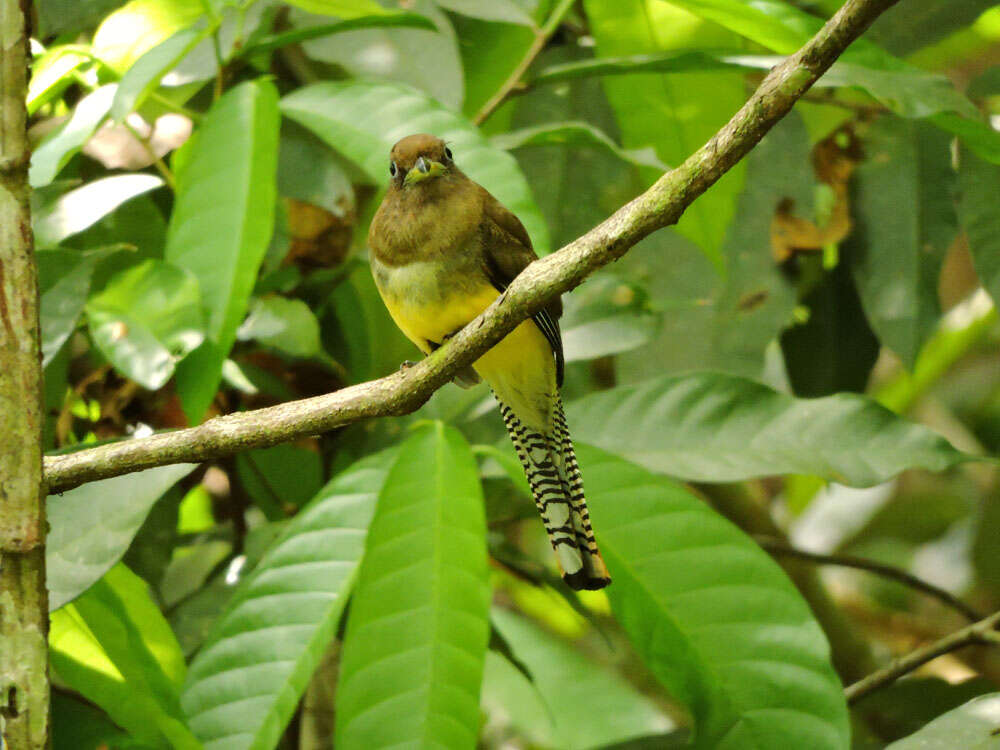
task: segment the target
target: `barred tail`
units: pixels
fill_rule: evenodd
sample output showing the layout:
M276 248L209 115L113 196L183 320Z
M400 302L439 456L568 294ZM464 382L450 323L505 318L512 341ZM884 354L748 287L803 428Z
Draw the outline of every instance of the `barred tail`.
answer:
M528 480L535 501L567 584L574 589L596 590L607 586L611 580L595 540L584 495L582 479L561 406L557 396L553 419L553 433L544 435L526 426L506 404L499 402L502 416Z

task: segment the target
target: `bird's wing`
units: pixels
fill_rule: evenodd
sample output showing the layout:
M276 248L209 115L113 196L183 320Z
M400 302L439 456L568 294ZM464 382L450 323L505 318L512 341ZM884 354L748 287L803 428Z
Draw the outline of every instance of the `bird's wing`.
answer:
M486 192L481 230L483 252L486 273L492 285L499 291L503 292L520 272L537 257L532 247L529 235L518 218L490 194ZM562 312L562 302L558 297L532 317L532 318L551 346L556 361L557 385L562 386L564 370L564 354L558 320Z

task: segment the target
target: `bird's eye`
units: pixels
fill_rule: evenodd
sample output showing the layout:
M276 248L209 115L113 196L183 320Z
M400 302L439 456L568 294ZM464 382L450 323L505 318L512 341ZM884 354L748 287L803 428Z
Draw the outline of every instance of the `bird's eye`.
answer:
M391 176L395 177L395 174L396 176L398 170L395 162L391 162L390 165L389 171Z
M446 157L450 160L454 157L453 156L451 150L447 147L445 147L444 152Z

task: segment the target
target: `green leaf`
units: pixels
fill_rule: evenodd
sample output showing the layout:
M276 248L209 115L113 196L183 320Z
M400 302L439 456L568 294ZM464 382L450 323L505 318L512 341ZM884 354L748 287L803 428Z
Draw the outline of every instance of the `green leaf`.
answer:
M290 523L238 591L191 664L181 701L191 729L204 744L205 750L271 750L277 742L313 672L334 635L353 583L377 497L395 454L380 453L354 464L332 480Z
M427 17L414 13L395 12L387 14L384 10L381 14L359 17L335 22L309 26L275 34L261 38L236 51L236 57L244 57L273 51L286 46L350 31L371 28L400 27L416 28L434 31L436 27Z
M774 56L746 55L739 51L673 50L662 53L630 55L615 57L608 56L557 64L544 67L529 82L535 86L585 78L635 74L640 73L670 73L757 70L773 67L775 60Z
M51 183L73 155L77 153L94 133L107 116L117 88L115 84L109 84L99 88L79 101L68 121L40 144L33 152L29 172L29 181L32 187L41 187Z
M977 274L996 305L1000 305L1000 210L995 197L1000 194L1000 166L986 162L965 150L960 156L961 161L959 169L957 211L962 226L965 231Z
M590 278L565 300L566 309L561 321L562 337L566 361L587 360L637 349L645 344L656 335L660 322L659 317L651 312L650 304L643 290L636 285L631 285L616 275L605 271Z
M26 104L29 116L35 114L42 106L61 94L64 89L74 81L73 74L80 68L93 60L84 47L76 45L60 45L51 48L32 61L32 73L28 85ZM33 155L33 162L37 156L37 149Z
M91 28L112 10L123 4L125 0L36 0L33 7L37 10L39 27L36 33L38 38L44 39L66 31L76 31Z
M489 631L488 620L489 594L483 501L477 467L467 444L457 431L437 421L415 433L403 445L380 494L351 607L344 644L336 700L336 747L343 750L396 746L474 748L479 728L479 695Z
M865 39L855 41L821 80L821 85L852 85L861 87L893 111L906 117L921 117L944 112L957 112L974 121L980 117L977 109L941 75L929 73L907 64ZM666 0L669 4L682 8L702 18L719 24L781 54L792 54L807 42L823 25L823 20L780 0L756 0L752 4L737 0Z
M453 12L484 20L533 27L535 23L531 15L523 5L513 0L435 0L439 6Z
M702 501L674 483L620 459L587 446L578 447L591 512L601 548L614 582L607 590L616 617L647 666L672 695L689 708L695 720L695 747L717 750L768 750L779 747L842 750L850 746L848 716L840 682L830 663L828 642L808 607L779 566L751 540ZM710 445L699 449L711 453Z
M462 112L471 119L490 98L494 96L524 57L536 38L532 28L521 25L488 22L467 16L456 15L450 18L455 28L466 90ZM507 128L507 118L513 109L513 105L500 107L484 126L486 132L501 132Z
M175 363L199 346L204 338L198 283L191 273L169 263L151 259L123 271L112 277L102 291L89 299L86 308L92 340L118 371L149 390L157 390L167 382L174 372Z
M156 748L172 747L181 750L200 750L200 745L184 724L178 701L178 689L184 678L184 659L174 634L149 595L146 584L122 564L112 569L79 600L53 613L49 638L53 671L62 682L105 710L116 723L142 742Z
M648 74L609 78L602 81L621 128L623 145L628 149L653 147L659 159L668 164L678 165L708 140L745 101L743 78L737 74L727 76L714 73ZM734 46L736 41L733 34L654 0L625 0L615 3L587 0L584 4L600 57L685 51ZM726 231L735 210L736 197L743 183L743 166L737 165L683 214L676 230L694 242L712 261L719 271L724 267L722 248Z
M53 691L51 701L53 750L98 750L103 747L118 750L138 750L142 747L136 740L132 739L109 719L106 714L88 703L60 692Z
M618 376L625 382L637 382L666 373L686 372L695 369L712 369L755 378L762 375L767 347L791 321L797 299L794 289L773 259L771 233L773 218L781 203L793 203L797 215L811 216L814 192L808 133L800 117L793 111L780 122L747 157L745 182L723 246L723 256L728 272L720 279L698 253L678 236L654 235L629 252L617 270L625 279L646 287L652 309L661 314L660 334L647 346L618 358Z
M808 320L794 325L782 332L780 340L789 380L796 395L807 397L825 396L842 391L864 392L872 369L879 354L879 343L867 322L850 271L842 260L833 270L826 273L802 300L800 304L808 310Z
M496 716L497 720L509 725L534 746L552 748L553 718L538 689L519 668L497 651L488 650L485 659L481 701L483 710L491 720Z
M995 750L1000 747L1000 738L995 731L1000 722L1000 692L976 698L953 710L939 717L911 736L895 742L888 746L887 750L952 750L959 747L965 750Z
M100 578L122 558L155 502L175 484L195 468L193 464L177 464L92 482L47 499L47 512L50 528L46 551L47 579L50 610L55 611L77 597Z
M357 164L378 185L388 180L388 155L392 145L402 137L415 132L431 132L449 142L457 162L470 177L483 185L521 219L532 238L536 250L543 255L549 251L547 230L524 177L512 156L492 146L467 119L445 109L422 93L398 84L353 81L348 83L324 82L305 86L284 97L281 104L284 114L310 129L333 148Z
M855 487L874 486L911 467L939 471L972 459L927 428L902 419L870 399L852 394L839 394L819 399L797 399L750 380L717 373L699 373L687 376L658 378L589 395L568 405L568 425L577 439L610 451L657 472L692 481L722 482L789 473L810 474Z
M934 0L912 0L905 6L891 7L879 17L866 32L866 36L895 55L905 56L944 38L958 30L971 25L979 15L997 4L992 0L953 0L946 5Z
M123 75L147 52L179 31L193 25L205 15L207 6L205 0L132 0L106 17L95 32L92 43L93 55Z
M568 121L552 123L520 129L496 135L490 138L492 145L509 151L518 148L536 146L564 146L572 148L582 146L595 146L603 149L620 159L640 167L650 167L661 172L667 171L669 167L659 160L652 148L628 150L621 147L600 129L586 122L580 121Z
M295 6L312 13L337 16L344 19L391 13L373 0L288 0L289 4Z
M321 207L341 218L345 218L354 205L354 190L348 174L328 147L309 131L293 122L287 120L282 123L277 178L277 188L280 195Z
M120 251L120 247L108 247L85 252L58 249L38 251L35 256L39 275L41 340L44 368L49 364L75 329L88 297L95 268L102 260Z
M193 49L214 31L215 25L208 25L203 28L196 26L182 29L146 52L127 69L121 79L111 107L111 116L117 122L122 122L131 112L140 108L148 96L156 89L164 75L171 70Z
M951 195L956 177L951 167L949 138L925 124L886 118L873 125L865 142L867 160L853 174L855 228L843 248L850 256L857 286L868 320L883 344L893 349L911 369L921 346L935 330L940 313L937 289L940 267L958 229L953 203L941 197Z
M304 51L312 59L341 68L354 78L395 81L418 88L447 107L457 110L461 108L463 92L463 71L453 27L447 14L431 0L412 0L407 9L424 16L432 22L434 29L384 28L360 29L302 43ZM292 22L299 28L323 23L327 20L321 17L307 17L293 13ZM380 4L392 7L390 0L380 0Z
M236 336L241 341L254 340L295 357L312 357L320 352L320 331L318 321L309 306L301 300L275 296L254 299L246 319L237 331Z
M677 727L673 721L663 714L650 699L644 696L619 674L592 661L575 648L525 618L510 611L497 607L492 610L492 622L518 661L526 667L552 721L552 740L545 745L568 750L586 750L603 747L635 738L665 733Z
M221 379L221 367L235 339L236 329L242 321L273 230L279 121L276 88L268 80L243 83L227 92L214 104L199 129L178 176L177 196L170 221L165 259L192 272L198 281L207 318L208 342L177 367L181 399L190 422L200 421Z
M62 195L50 203L43 205L35 214L33 223L36 243L39 247L53 246L65 239L90 227L125 203L136 197L163 186L163 180L159 177L147 174L136 173L115 175L97 179Z

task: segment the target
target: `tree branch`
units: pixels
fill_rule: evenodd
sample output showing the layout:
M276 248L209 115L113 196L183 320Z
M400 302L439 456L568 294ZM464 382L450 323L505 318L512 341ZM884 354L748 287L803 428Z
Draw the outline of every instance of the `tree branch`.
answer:
M990 616L953 633L937 641L892 661L888 666L875 672L845 689L845 694L848 704L853 704L873 692L891 684L899 678L938 657L969 645L980 644L1000 643L1000 635L997 631L997 627L1000 623L1000 611Z
M45 460L49 491L58 492L91 481L171 463L202 461L252 448L266 447L317 434L369 417L402 415L416 410L460 369L469 365L552 298L579 285L592 272L624 255L632 246L656 230L675 223L690 204L744 157L860 34L897 0L849 0L803 48L774 68L743 107L707 144L598 226L560 250L529 265L498 300L433 354L405 371L322 396L216 418L198 427L100 446Z
M815 553L796 548L780 540L767 537L754 537L762 548L775 556L796 558L821 564L852 568L867 571L899 583L938 599L942 603L958 612L971 622L979 621L983 616L963 601L949 592L911 574L899 568L872 560L851 555Z

